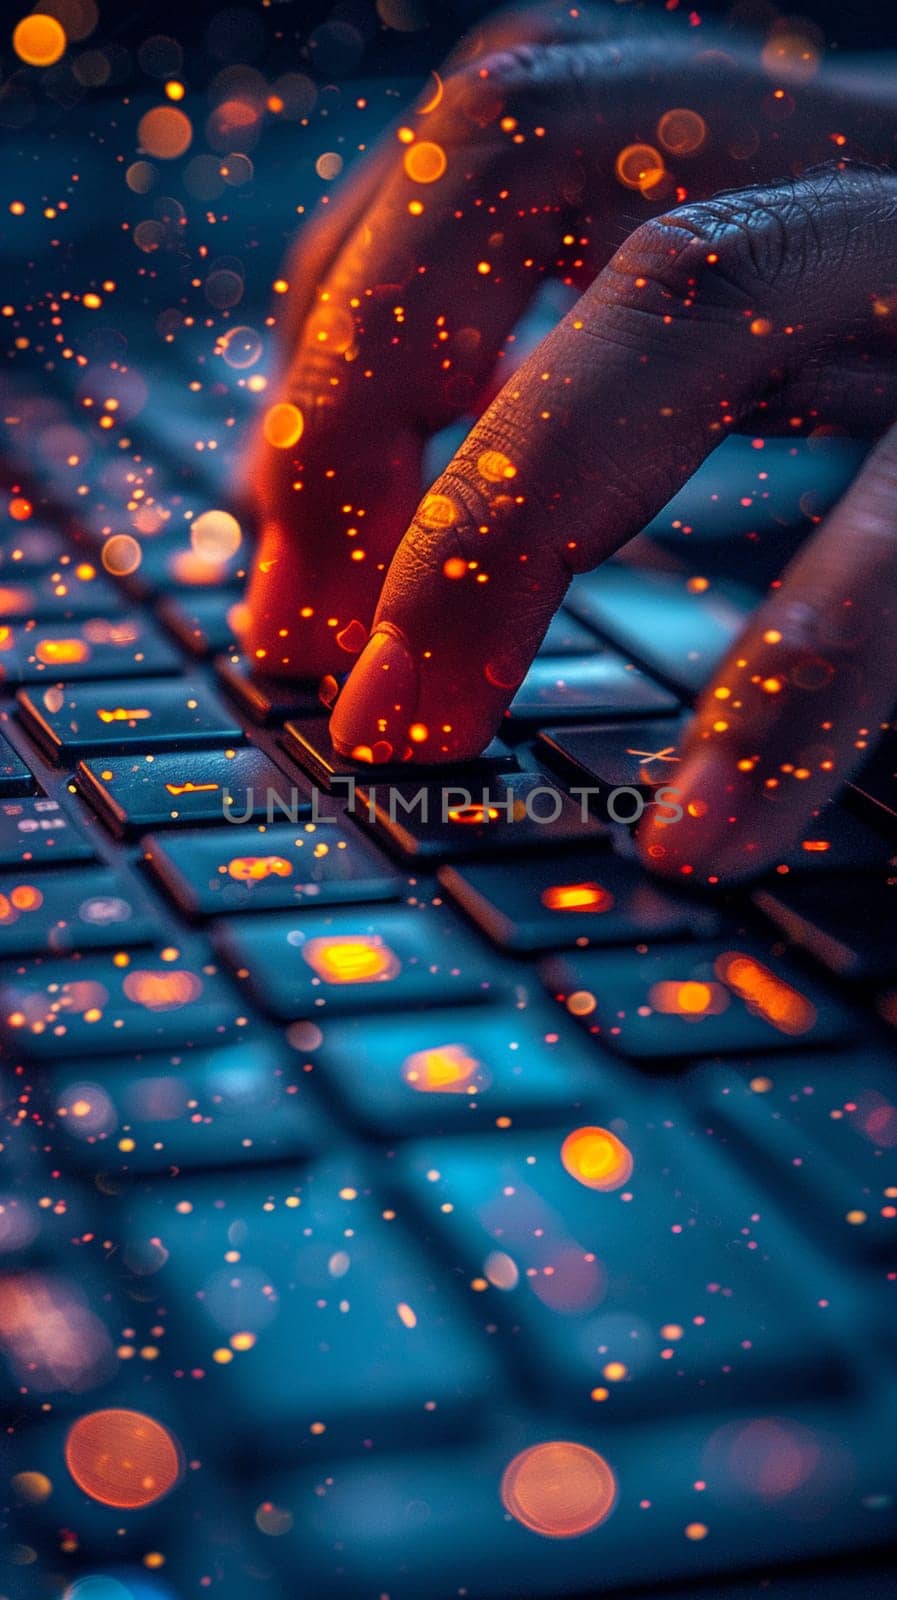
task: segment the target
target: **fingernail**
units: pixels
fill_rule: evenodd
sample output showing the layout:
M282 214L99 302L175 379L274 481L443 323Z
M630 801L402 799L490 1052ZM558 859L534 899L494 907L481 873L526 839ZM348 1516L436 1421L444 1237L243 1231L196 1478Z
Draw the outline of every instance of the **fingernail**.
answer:
M356 759L379 762L405 759L409 746L409 727L413 723L418 697L418 672L412 656L400 637L389 628L378 628L368 641L341 693L330 722L331 739L336 749Z
M671 787L677 791L675 800L682 809L681 818L664 822L662 817L669 814L669 805L654 806L646 814L638 835L639 848L644 861L656 871L683 881L706 882L708 878L727 875L732 843L742 845L746 804L752 788L744 774L739 773L732 756L719 749L703 748L687 759Z

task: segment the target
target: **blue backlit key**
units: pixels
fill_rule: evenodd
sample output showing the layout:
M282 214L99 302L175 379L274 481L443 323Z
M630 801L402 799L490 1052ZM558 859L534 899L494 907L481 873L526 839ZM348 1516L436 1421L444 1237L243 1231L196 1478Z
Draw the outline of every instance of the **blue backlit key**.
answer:
M346 1020L323 1024L320 1038L299 1057L313 1065L315 1079L370 1131L386 1140L422 1133L492 1127L500 1120L505 1126L538 1126L567 1119L588 1104L608 1104L618 1086L616 1061L577 1038L574 1028L543 1007L476 1006Z
M239 853L240 825L248 819L307 818L310 812L309 787L301 778L289 778L256 748L230 748L215 750L200 749L181 753L162 752L120 757L92 757L79 763L75 782L90 805L116 835L200 823L227 824L234 840L234 853Z
M52 799L43 797L0 801L0 867L46 864L90 860L96 853L58 803Z
M708 937L718 929L720 919L716 911L652 883L642 869L600 849L591 854L535 854L509 871L507 865L490 863L440 867L439 881L492 941L508 949L526 952L593 945L619 944L652 938Z
M808 1266L801 1270L799 1241L709 1145L696 1151L693 1130L670 1111L647 1111L630 1088L601 1122L576 1120L554 1133L508 1133L405 1146L396 1158L396 1172L426 1219L427 1232L465 1282L485 1279L488 1287L471 1298L484 1324L498 1323L508 1356L521 1365L530 1382L587 1415L600 1403L608 1420L714 1405L751 1404L813 1391L838 1371L835 1340Z
M325 912L273 913L262 919L246 919L220 925L215 936L224 956L267 1010L282 1019L321 1017L348 1012L389 1009L488 998L493 991L495 975L480 945L469 939L455 921L444 913L388 908L378 909L357 908Z
M181 662L177 652L151 620L134 612L112 618L94 616L64 624L39 624L32 628L24 626L0 626L0 682L28 683L127 678L172 674L180 670Z
M192 1178L188 1185L159 1181L127 1208L123 1221L126 1255L139 1262L142 1250L157 1260L152 1293L167 1307L167 1359L187 1371L200 1367L207 1373L195 1424L215 1441L216 1455L237 1457L244 1472L252 1455L260 1462L293 1457L318 1437L357 1444L366 1438L438 1439L483 1402L492 1376L488 1344L468 1328L454 1298L393 1211L371 1193L357 1157L349 1155L333 1165L309 1168L282 1167L257 1175Z
M502 727L550 723L562 719L647 717L679 710L679 702L671 692L647 677L614 651L601 645L593 655L570 657L537 656L511 704Z
M247 1010L228 979L199 951L195 960L168 947L162 951L138 949L75 959L40 958L4 963L0 970L0 1039L12 1057L41 1060L115 1052L125 1048L185 1048L193 1043L230 1042L238 1032Z
M91 752L102 754L135 749L151 751L207 746L223 747L244 742L240 724L230 715L216 694L202 684L186 680L128 681L126 690L116 684L36 687L18 692L20 715L34 738L57 760L72 760Z
M760 941L735 937L724 944L650 947L624 952L569 954L549 957L542 966L543 978L550 992L606 1046L631 1058L678 1058L753 1049L776 1049L844 1040L856 1029L855 1019L829 990L783 960Z
M806 1053L771 1061L763 1058L716 1062L701 1075L699 1093L712 1134L766 1182L772 1181L791 1203L793 1214L847 1256L897 1261L897 1058L870 1044L840 1054Z
M205 831L187 830L144 840L144 860L184 912L193 917L247 911L395 899L401 894L404 882L389 862L357 831L306 821L293 826L279 825Z
M325 1141L320 1119L308 1079L295 1082L291 1053L255 1035L244 1042L220 1048L176 1049L170 1054L112 1057L99 1072L95 1060L75 1061L42 1074L39 1093L65 1168L88 1172L166 1173L172 1169L217 1168L305 1159Z
M57 869L28 876L28 872L0 873L0 958L53 952L57 954L146 943L162 935L159 920L146 903L145 898L105 867Z

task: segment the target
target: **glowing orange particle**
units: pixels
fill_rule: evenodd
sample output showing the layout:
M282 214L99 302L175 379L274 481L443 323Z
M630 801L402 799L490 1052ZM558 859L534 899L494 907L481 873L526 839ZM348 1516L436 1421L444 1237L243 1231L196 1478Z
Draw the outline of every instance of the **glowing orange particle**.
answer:
M304 430L304 418L299 408L289 402L281 402L272 406L265 415L263 429L265 439L273 448L286 449L293 447L301 437Z
M9 503L9 513L13 520L20 521L28 520L32 514L33 510L32 504L25 497L17 496L12 499Z
M118 534L109 538L103 546L101 558L103 566L111 575L120 576L131 574L139 568L142 558L142 547L132 535Z
M479 1076L481 1064L461 1044L448 1044L436 1048L416 1052L407 1057L402 1068L402 1075L405 1082L416 1091L426 1093L466 1093L469 1085Z
M580 1444L568 1441L552 1441L530 1447L514 1457L503 1474L500 1491L502 1502L508 1513L529 1530L548 1538L570 1538L580 1536L601 1524L613 1510L616 1498L616 1480L608 1463L596 1452Z
M122 1509L141 1509L160 1499L174 1488L181 1475L180 1453L174 1438L164 1426L141 1412L123 1409L109 1409L94 1412L80 1418L70 1428L65 1443L65 1459L68 1470L78 1487L93 1499L105 1505Z
M477 461L477 467L479 472L487 481L495 483L512 479L516 476L517 470L506 455L496 449L481 453Z
M616 176L621 183L628 188L641 190L653 187L663 178L665 172L663 158L658 150L645 144L633 144L626 147L618 154L615 165Z
M337 985L393 980L401 970L401 963L393 951L377 936L358 936L340 939L324 937L310 938L302 948L303 958L316 974L325 981Z
M405 153L403 162L406 175L416 183L427 184L437 181L444 175L447 167L447 161L445 153L441 146L431 141L419 141L409 146Z
M290 862L284 858L276 856L256 857L255 856L231 858L227 866L228 875L239 882L260 881L273 876L283 878L291 876L293 868Z
M563 1142L560 1154L562 1163L568 1173L585 1187L606 1192L619 1188L631 1177L634 1165L632 1155L623 1143L609 1130L595 1126L579 1128L568 1135Z
M816 1009L811 1002L755 958L739 952L728 952L718 957L714 965L718 976L743 1000L750 1010L785 1034L796 1036L807 1032L814 1026L817 1016Z
M458 519L458 511L453 501L446 495L431 493L426 495L417 513L418 519L425 527L436 530L447 528L455 524Z
M188 116L182 111L172 106L158 106L145 113L138 125L138 142L146 152L158 159L165 160L177 159L189 148L193 137L192 125Z
M28 65L40 67L50 66L60 59L66 48L67 41L64 29L55 17L41 13L36 13L25 17L19 22L13 33L13 48L20 59Z
M609 911L615 902L611 892L594 882L551 886L542 891L541 904L550 911L584 911L597 913Z
M72 638L70 639L44 639L39 642L35 651L36 659L46 665L81 663L89 659L91 653L89 645L81 639Z

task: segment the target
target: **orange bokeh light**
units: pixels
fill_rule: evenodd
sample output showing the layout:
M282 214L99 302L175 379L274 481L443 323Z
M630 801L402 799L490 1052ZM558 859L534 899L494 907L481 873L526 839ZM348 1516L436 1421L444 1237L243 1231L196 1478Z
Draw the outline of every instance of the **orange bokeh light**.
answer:
M36 660L48 665L82 663L90 658L90 647L83 639L73 638L71 639L44 639L39 642L35 650Z
M227 874L238 881L260 881L273 876L284 878L292 875L292 865L287 859L277 856L266 856L262 857L242 857L232 858L227 865Z
M24 17L17 25L13 34L13 47L20 60L31 66L44 67L54 64L64 53L67 42L65 31L59 21L53 16L41 13L37 13Z
M659 141L670 153L681 156L694 154L702 147L707 135L707 126L704 120L697 112L684 108L676 108L665 113L659 121L657 130Z
M307 941L302 949L303 958L316 974L326 982L339 985L394 980L401 970L401 963L393 951L377 936L358 936L342 938L316 937Z
M750 1011L759 1016L783 1033L796 1036L807 1032L814 1026L817 1016L816 1008L799 991L779 977L755 958L739 952L727 952L718 957L714 965L718 977L744 1001Z
M184 154L192 142L193 130L189 117L182 111L173 106L158 106L145 113L138 124L138 141L143 150L158 159L173 160Z
M645 144L633 144L626 147L618 154L615 165L616 176L623 185L632 189L645 190L656 186L665 175L663 157L657 149Z
M94 1412L80 1418L70 1428L65 1444L65 1461L72 1478L85 1494L105 1505L125 1510L145 1508L174 1489L181 1475L181 1456L176 1441L165 1427L143 1413L124 1409L109 1409Z
M564 1139L561 1149L561 1161L567 1172L585 1187L606 1192L619 1188L631 1177L634 1165L632 1155L625 1145L609 1130L595 1126L587 1126L575 1130Z
M616 1500L616 1482L612 1469L598 1453L580 1444L568 1441L550 1441L522 1451L510 1463L503 1474L500 1491L502 1502L509 1514L531 1531L550 1538L571 1538L584 1534L602 1523L612 1511Z
M264 417L263 430L265 439L273 448L282 449L292 448L301 437L304 430L304 418L299 408L288 402L273 404Z
M431 141L419 141L408 147L404 156L404 168L408 177L417 183L427 184L437 181L446 172L447 160L444 151L441 146Z
M444 1093L466 1093L472 1085L481 1086L481 1064L462 1044L449 1044L413 1053L406 1058L402 1068L403 1080L417 1092Z

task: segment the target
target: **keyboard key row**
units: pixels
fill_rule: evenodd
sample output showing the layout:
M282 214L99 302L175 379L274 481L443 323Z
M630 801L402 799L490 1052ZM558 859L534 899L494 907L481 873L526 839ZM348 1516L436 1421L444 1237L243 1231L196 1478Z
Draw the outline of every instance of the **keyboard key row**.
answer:
M171 675L180 671L182 664L180 656L151 620L137 613L128 613L112 618L93 616L73 622L68 627L40 624L33 626L0 625L0 683L23 684L50 681Z

